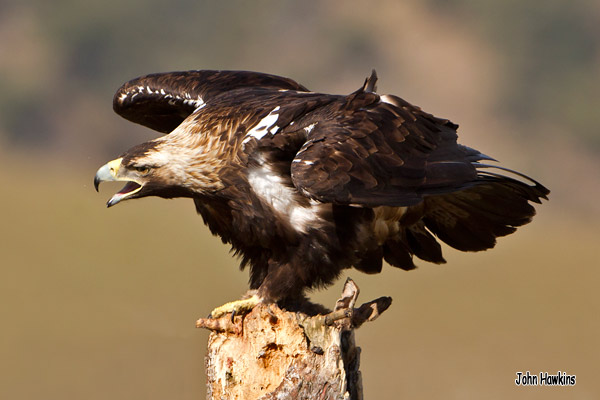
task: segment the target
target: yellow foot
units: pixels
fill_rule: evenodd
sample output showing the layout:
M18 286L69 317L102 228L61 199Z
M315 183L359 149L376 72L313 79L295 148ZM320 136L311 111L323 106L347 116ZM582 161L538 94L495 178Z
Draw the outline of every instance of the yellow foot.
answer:
M214 309L210 314L210 318L218 318L226 314L231 313L235 315L245 314L252 310L255 306L262 302L262 300L257 294L251 295L251 297L227 303L221 306Z

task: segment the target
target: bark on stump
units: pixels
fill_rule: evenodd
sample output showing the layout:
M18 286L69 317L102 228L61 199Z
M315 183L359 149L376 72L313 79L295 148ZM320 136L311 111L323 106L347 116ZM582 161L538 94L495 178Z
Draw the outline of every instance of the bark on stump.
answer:
M359 289L349 278L344 287L342 298L337 301L334 311L328 314L312 316L299 312L284 311L275 305L260 305L244 316L236 316L232 322L230 314L219 319L199 319L196 326L211 329L206 360L208 399L362 399L362 387L359 366L360 348L355 345L354 329L358 328L362 323L376 319L391 303L391 298L383 297L354 308Z

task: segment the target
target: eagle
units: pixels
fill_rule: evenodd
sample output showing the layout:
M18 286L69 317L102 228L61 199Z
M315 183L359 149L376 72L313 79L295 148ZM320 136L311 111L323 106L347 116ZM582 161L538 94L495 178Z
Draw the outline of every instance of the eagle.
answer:
M415 258L437 264L445 263L440 241L460 251L473 252L494 248L497 238L515 232L516 228L530 222L536 211L532 205L548 197L549 189L526 175L499 165L496 160L474 149L457 143L457 125L446 119L437 118L397 96L377 93L375 70L359 89L348 95L334 95L311 91L291 79L263 73L243 71L198 70L152 74L131 80L119 88L113 99L113 110L126 119L166 134L135 146L98 169L93 182L97 191L102 181L125 181L125 186L107 201L108 208L126 200L152 196L167 198L191 198L208 228L239 255L241 269L249 268L250 295L213 310L213 318L232 312L246 312L259 303L287 302L302 298L307 290L330 285L345 269L352 268L371 274L381 272L384 263L403 270L415 269Z

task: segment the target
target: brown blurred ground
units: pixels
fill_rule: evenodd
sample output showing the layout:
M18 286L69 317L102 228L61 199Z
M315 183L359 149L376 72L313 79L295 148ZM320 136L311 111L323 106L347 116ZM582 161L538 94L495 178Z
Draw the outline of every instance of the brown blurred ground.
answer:
M377 2L338 8L333 1L316 7L270 2L256 6L195 6L185 3L136 9L115 4L87 8L75 2L58 2L56 9L19 3L0 5L0 205L3 213L0 228L0 398L17 399L204 398L203 357L207 334L194 328L195 319L246 291L246 275L217 238L211 237L189 201L145 199L106 209L103 202L120 187L107 185L96 195L91 183L96 168L131 145L153 137L153 133L121 120L111 112L111 94L123 81L148 72L197 68L250 69L287 75L314 89L345 94L357 88L373 66L378 69L380 92L397 94L433 113L459 123L461 140L540 180L554 191L532 224L500 242L494 251L467 255L445 248L448 265L436 266L421 262L418 269L409 273L388 268L375 277L349 271L361 288L364 301L387 294L395 298L391 309L377 322L359 330L357 339L363 348L364 390L368 399L455 398L592 399L600 395L600 384L596 378L600 356L599 250L600 234L598 127L587 110L597 98L582 99L588 88L597 88L600 60L598 46L588 49L594 62L536 82L536 70L525 80L516 62L530 54L511 37L523 21L506 17L505 43L481 27L486 21L463 1L454 1L455 7L442 8L435 2ZM515 372L528 370L534 373L564 371L578 376L576 387L514 387ZM333 288L315 294L314 299L332 305L342 286L343 277ZM526 96L533 96L525 117L503 107ZM560 95L572 96L576 109L548 101ZM549 48L568 37L570 27L558 39L549 34L541 39ZM162 24L172 26L177 41L168 41ZM597 6L588 6L581 15L600 16ZM185 17L198 20L197 26L180 23ZM563 81L564 88L555 85L561 76L576 76ZM555 15L540 7L540 19ZM566 3L548 2L550 9Z
M225 247L204 228L190 201L145 199L106 210L101 197L94 192L87 169L26 162L26 156L4 156L9 168L0 169L0 178L6 190L3 194L2 265L2 298L1 369L3 398L36 399L86 398L90 399L161 398L203 398L203 356L207 333L194 329L194 320L245 291L246 273L240 273ZM463 254L446 248L448 266L421 264L418 270L407 273L387 267L382 275L369 276L356 272L348 272L360 285L363 300L391 294L395 304L380 320L358 331L358 340L363 349L363 372L367 398L393 399L398 398L594 398L600 388L595 376L600 349L598 244L600 240L597 225L556 214L552 207L543 207L535 223L502 240L497 248L487 253ZM516 388L513 382L516 371L577 373L577 386L569 388ZM340 290L343 278L332 288L314 297L331 305Z

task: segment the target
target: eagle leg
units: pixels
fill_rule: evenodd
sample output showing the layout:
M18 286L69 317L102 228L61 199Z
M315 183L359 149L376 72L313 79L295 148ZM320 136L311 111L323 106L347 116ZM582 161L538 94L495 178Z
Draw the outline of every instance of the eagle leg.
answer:
M219 318L228 313L232 313L232 317L235 315L241 315L245 314L249 312L257 305L264 301L254 290L254 294L249 297L227 303L214 309L210 314L210 318Z

